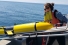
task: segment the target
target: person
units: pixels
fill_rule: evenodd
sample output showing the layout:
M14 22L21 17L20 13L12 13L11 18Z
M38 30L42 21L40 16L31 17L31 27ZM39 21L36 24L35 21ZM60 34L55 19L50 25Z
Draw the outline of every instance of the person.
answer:
M45 41L48 39L45 37L46 38L42 37L28 37L26 40L26 45L45 45L47 43ZM42 35L44 34L39 33Z
M57 10L54 9L54 3L46 3L44 6L44 22L50 22L51 23L56 26L66 26L67 20L67 18L66 17L62 15L62 13ZM52 45L56 38L57 42L58 40L59 45L65 45L65 36L55 36L53 37L49 37L49 39L47 45ZM49 33L52 34L60 34L64 32L51 32L53 33ZM51 14L46 14L49 12ZM55 24L56 24L57 25L55 25Z

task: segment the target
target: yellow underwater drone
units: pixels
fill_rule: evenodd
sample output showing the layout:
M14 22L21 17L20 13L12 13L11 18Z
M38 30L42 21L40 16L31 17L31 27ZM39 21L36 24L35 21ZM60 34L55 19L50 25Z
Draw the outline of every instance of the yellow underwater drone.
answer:
M3 34L11 35L20 33L29 32L39 31L51 29L53 26L53 25L47 22L32 22L34 23L29 23L16 25L7 27L8 26L4 27L0 27L0 35L5 35Z

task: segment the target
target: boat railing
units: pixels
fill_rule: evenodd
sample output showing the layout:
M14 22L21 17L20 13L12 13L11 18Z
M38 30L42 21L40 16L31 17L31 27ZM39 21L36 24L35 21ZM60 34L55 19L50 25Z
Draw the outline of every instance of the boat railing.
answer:
M14 35L5 37L4 35L4 38L3 37L2 35L2 38L0 38L1 39L12 39L15 38L13 39L22 38L35 37L42 37L46 36L44 37L49 36L57 36L68 35L68 27L67 26L63 26L61 27L57 27L57 30L55 26L54 28L44 31L39 31L33 32L21 33ZM48 34L52 32L65 32L62 34ZM68 14L63 14L64 15L68 20ZM44 36L43 34L44 32Z

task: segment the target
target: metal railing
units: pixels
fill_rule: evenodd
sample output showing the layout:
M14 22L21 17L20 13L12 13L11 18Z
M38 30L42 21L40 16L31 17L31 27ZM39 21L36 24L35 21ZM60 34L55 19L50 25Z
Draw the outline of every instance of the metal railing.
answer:
M0 38L0 39L17 39L17 38L28 38L28 37L44 37L44 36L62 36L62 35L68 35L68 22L66 26L58 27L56 28L56 27L54 27L51 29L50 30L46 30L46 31L37 31L38 32L20 33L13 36L7 36L6 38L5 36L2 36L2 38ZM48 34L52 32L64 32L63 34ZM68 19L68 14L63 14ZM45 35L41 35L41 34L45 33ZM40 34L40 33L42 33ZM40 35L39 34L40 34Z

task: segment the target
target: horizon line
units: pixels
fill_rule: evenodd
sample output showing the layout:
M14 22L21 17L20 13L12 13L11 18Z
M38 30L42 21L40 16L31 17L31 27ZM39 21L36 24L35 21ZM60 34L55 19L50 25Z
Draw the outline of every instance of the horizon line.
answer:
M35 3L40 4L44 4L46 3L34 2L30 2L18 1L0 1L3 2L19 2L30 3ZM68 4L60 4L56 3L54 4L63 5L68 5ZM49 3L49 2L48 1L48 3Z

